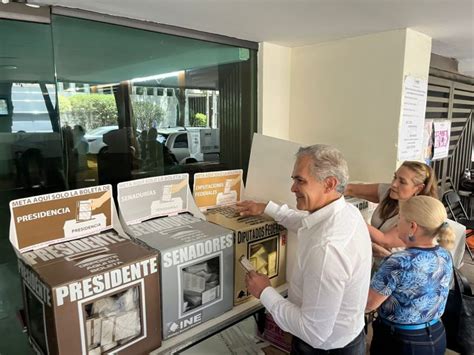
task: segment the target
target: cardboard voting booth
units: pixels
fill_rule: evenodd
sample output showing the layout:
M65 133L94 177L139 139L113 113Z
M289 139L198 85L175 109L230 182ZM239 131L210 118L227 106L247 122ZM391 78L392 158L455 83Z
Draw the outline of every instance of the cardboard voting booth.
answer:
M245 198L265 202L270 200L279 204L287 204L291 209L296 209L296 199L294 195L291 191L292 180L290 178L296 158L295 156L300 147L306 145L299 143L266 136L259 134L254 134L245 189ZM291 281L292 274L298 246L296 234L289 230L288 234L287 253L287 280ZM358 208L367 222L370 220L370 216L374 208L374 204L361 199L351 197L345 199Z
M227 229L207 222L189 213L188 208L191 196L188 185L188 174L179 174L142 179L120 183L118 187L118 197L121 214L127 225L127 231L137 242L161 253L161 264L163 339L169 338L206 321L216 317L232 308L233 270L233 233Z
M10 240L18 255L18 266L21 277L28 334L31 344L41 354L133 354L149 352L161 345L161 331L159 298L158 257L157 253L135 244L123 234L115 211L111 185L105 185L15 200L10 202L11 215Z
M239 258L244 255L252 264L255 270L268 276L274 288L286 282L286 230L268 216L242 217L234 207L236 202L240 201L243 187L242 178L242 170L231 170L218 172L200 173L195 174L193 192L197 206L203 210L208 221L231 229L234 233L235 252L234 269L234 304L239 304L250 297L245 284L246 271L239 265Z

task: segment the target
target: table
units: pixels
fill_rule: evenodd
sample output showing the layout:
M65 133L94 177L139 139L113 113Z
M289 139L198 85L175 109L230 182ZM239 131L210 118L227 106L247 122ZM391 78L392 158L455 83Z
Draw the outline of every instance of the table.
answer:
M179 351L182 351L239 322L244 319L264 309L264 307L258 299L252 299L242 304L235 307L231 310L211 320L205 322L197 326L178 335L163 341L161 347L151 352L150 355L172 354ZM287 294L288 284L286 283L276 288L277 291L285 297Z

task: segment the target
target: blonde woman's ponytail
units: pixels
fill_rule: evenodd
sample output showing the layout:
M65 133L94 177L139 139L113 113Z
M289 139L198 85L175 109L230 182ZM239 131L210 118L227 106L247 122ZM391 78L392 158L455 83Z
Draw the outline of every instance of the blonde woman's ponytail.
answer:
M446 249L451 250L454 248L455 238L455 234L454 232L447 222L444 222L442 226L440 227L438 232L436 235L437 241L440 246Z

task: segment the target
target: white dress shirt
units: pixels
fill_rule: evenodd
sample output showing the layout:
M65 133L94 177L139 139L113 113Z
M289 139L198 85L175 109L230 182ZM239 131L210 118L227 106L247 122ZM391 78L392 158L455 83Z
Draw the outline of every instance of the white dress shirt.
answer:
M368 229L359 211L342 197L312 214L291 210L286 205L280 206L270 201L264 212L289 229L297 232L298 243L297 258L292 278L289 284L288 299L283 298L273 287L266 287L260 297L262 303L271 314L280 328L301 339L313 347L326 350L344 347L357 337L364 327L364 313L367 301L370 280L372 253Z

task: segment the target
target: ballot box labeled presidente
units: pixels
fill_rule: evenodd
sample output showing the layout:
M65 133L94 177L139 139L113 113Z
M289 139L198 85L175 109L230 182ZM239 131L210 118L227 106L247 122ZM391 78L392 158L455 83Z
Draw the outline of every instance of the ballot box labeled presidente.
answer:
M161 345L161 329L158 254L133 242L122 231L114 205L111 185L105 185L68 191L11 201L10 205L12 218L10 240L17 252L29 341L39 354L129 354L148 353ZM93 216L101 216L99 220Z

